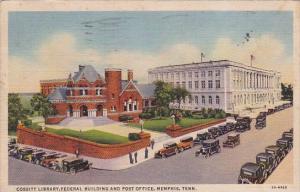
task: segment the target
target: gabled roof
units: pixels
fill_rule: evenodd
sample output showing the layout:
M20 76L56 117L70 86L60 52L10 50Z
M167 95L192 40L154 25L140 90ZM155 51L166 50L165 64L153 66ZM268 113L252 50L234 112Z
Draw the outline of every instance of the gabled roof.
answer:
M52 93L48 95L48 99L51 100L65 100L66 98L66 90L68 89L64 88L59 87L59 88L54 89L54 91Z
M122 93L126 90L130 83L135 87L142 97L143 98L147 98L154 97L154 93L155 85L153 84L139 84L135 81L131 81L123 80L121 83L121 87L122 91L121 91L120 95L122 95Z
M95 82L98 79L102 79L99 73L95 70L93 66L89 65L80 65L79 67L79 71L75 73L73 77L73 81L77 82L78 81L82 78L84 77L87 81L91 82Z

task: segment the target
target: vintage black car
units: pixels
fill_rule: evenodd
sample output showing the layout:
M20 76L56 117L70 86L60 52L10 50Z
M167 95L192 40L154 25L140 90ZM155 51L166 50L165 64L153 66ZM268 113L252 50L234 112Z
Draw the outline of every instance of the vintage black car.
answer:
M31 155L34 151L34 149L30 148L20 148L22 149L18 149L17 156L18 159L23 160L27 160L29 156L30 158L31 156Z
M275 110L271 108L269 109L268 110L267 114L269 115L274 113L275 111Z
M237 119L237 123L235 125L235 130L238 132L243 132L251 129L251 126L250 125L252 120L250 119L252 118L246 117L238 117Z
M256 158L256 162L257 164L262 166L265 171L266 171L269 176L277 166L277 161L275 161L273 155L269 153L260 153L258 154L257 154Z
M217 127L211 127L213 128L209 128L208 131L211 135L213 139L217 138L217 137L222 135L221 129L220 131Z
M14 138L9 138L8 143L8 151L11 151L9 150L14 149L17 145L16 139Z
M238 178L238 183L241 184L261 184L265 181L267 177L267 173L263 168L263 167L255 163L249 162L248 162L241 167L240 174Z
M179 152L178 145L174 142L169 142L164 144L162 149L161 149L157 152L155 154L155 158L165 158L175 154Z
M219 153L221 152L221 148L219 142L219 140L211 139L209 140L203 141L202 146L201 148L196 151L195 156L199 156L200 154L204 156L206 159L209 156L213 155L211 154Z
M269 146L265 148L265 152L268 153L272 154L274 158L275 159L277 164L279 164L281 160L285 157L285 155L283 151L280 147L275 145L270 145L272 146Z
M77 172L84 170L90 169L90 166L93 165L86 160L81 159L83 158L68 158L63 160L62 161L62 169L61 169L64 173L68 173L75 174Z
M226 123L227 130L230 131L234 131L235 129L235 123Z
M210 139L212 138L211 133L207 132L203 132L205 133L198 133L196 137L193 142L194 142L194 145L200 145L198 144L202 145L203 141L206 140Z
M223 147L232 147L232 148L240 144L240 134L236 133L232 133L227 136L227 140L224 142L223 143Z
M284 153L285 155L291 150L290 145L291 147L290 142L289 140L284 138L281 138L276 141L276 145L279 146Z
M288 147L292 148L293 146L293 133L289 131L285 131L287 132L283 132L282 137L283 138L287 139L288 141L289 139L289 144L290 146Z
M229 131L226 126L227 125L220 125L218 128L219 130L222 134L223 135L229 132Z
M44 154L46 154L46 152L42 150L38 150L40 151L36 151L32 153L31 158L31 162L35 164L40 164L40 163L42 160Z
M293 128L292 128L288 131L291 133L293 133Z
M257 116L256 120L256 124L255 125L256 129L261 129L265 127L266 127L266 114L263 113L265 112L260 112L262 113L258 116Z

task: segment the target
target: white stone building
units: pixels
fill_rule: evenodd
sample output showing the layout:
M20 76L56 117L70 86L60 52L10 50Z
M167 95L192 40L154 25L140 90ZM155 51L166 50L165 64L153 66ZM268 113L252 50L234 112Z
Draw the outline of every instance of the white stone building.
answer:
M218 108L231 113L239 112L248 109L253 109L266 108L274 105L281 100L281 77L279 72L249 66L244 64L226 60L204 62L156 67L149 70L148 73L149 82L151 83L157 80L161 80L169 83L175 86L180 86L185 87L191 93L191 97L185 99L185 101L181 103L181 108L196 110L201 110L201 108ZM178 104L174 103L173 102L172 107L178 107Z

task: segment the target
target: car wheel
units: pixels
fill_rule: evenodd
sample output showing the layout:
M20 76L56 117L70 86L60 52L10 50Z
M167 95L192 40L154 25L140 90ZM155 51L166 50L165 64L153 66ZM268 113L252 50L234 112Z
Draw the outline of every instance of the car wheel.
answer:
M163 154L162 157L163 159L167 158L166 154Z
M76 170L73 168L71 168L70 171L71 174L74 175L76 174Z

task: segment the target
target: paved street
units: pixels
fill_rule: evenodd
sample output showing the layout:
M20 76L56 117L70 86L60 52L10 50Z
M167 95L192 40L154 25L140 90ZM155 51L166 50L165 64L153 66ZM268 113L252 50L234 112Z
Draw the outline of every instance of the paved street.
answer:
M182 153L173 156L166 159L152 159L129 169L118 171L92 170L82 172L75 175L69 175L52 171L39 166L35 165L11 158L9 160L9 184L22 184L26 185L33 184L202 184L236 184L240 168L243 164L250 161L254 162L256 154L263 151L266 146L274 144L277 139L280 138L283 131L288 130L292 127L293 107L267 117L267 128L260 130L256 130L253 126L251 130L241 134L241 144L235 148L222 148L221 154L217 154L207 159L200 157L195 157L195 151L200 147L195 147ZM225 140L226 136L221 136L220 140L221 144Z

